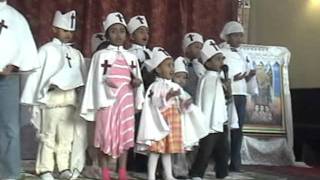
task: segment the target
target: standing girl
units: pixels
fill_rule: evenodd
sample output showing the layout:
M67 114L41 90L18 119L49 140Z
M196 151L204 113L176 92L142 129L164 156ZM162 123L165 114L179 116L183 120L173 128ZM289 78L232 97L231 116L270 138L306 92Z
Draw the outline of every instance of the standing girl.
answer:
M81 113L82 117L89 121L96 121L95 135L94 140L94 146L100 150L102 157L101 156L102 174L103 180L110 180L109 165L111 158L119 160L118 173L119 171L119 180L127 180L126 166L127 156L127 151L134 146L134 117L135 109L141 109L143 101L143 88L141 75L138 61L136 57L123 48L127 34L126 23L122 14L117 12L108 15L106 19L103 23L106 38L110 43L106 48L96 52L92 59L86 86L85 94L82 106Z

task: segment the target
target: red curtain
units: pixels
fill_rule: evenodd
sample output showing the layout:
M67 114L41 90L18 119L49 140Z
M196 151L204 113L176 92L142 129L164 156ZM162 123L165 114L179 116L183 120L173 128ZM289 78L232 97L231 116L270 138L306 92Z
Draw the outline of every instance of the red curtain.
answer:
M108 13L118 11L123 13L127 20L131 17L137 15L145 15L148 21L150 28L150 46L162 46L175 57L181 55L181 43L183 35L188 32L193 31L201 33L206 38L213 38L219 42L219 34L225 22L236 19L237 13L237 4L238 0L130 0L40 0L8 0L8 3L20 11L28 19L38 46L39 46L52 39L51 24L55 10L60 10L64 12L74 9L77 11L77 31L75 37L75 42L78 48L88 57L91 55L90 43L92 34L102 31L102 22Z

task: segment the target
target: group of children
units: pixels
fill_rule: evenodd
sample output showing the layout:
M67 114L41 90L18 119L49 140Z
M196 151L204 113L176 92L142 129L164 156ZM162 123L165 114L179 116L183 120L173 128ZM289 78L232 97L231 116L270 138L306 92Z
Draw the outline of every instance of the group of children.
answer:
M65 179L75 179L81 174L85 161L85 150L87 146L85 121L95 121L94 133L93 144L97 151L103 180L110 180L110 162L116 158L118 165L118 176L120 180L127 180L127 163L128 151L133 147L137 153L148 155L147 167L149 180L155 180L158 161L160 157L164 172L163 179L174 180L183 159L186 174L193 179L202 179L211 157L215 160L216 178L225 178L228 174L229 147L228 138L229 129L241 133L242 124L237 123L246 104L238 105L234 98L234 84L246 79L250 80L254 74L254 70L248 71L245 61L238 62L234 67L231 56L229 68L224 64L226 57L225 51L238 48L244 30L238 22L231 22L222 33L225 36L237 34L233 41L237 41L238 45L234 45L226 39L228 47L222 49L211 39L204 41L202 36L197 33L187 33L182 40L184 57L173 58L166 50L160 47L154 47L151 52L147 47L149 37L148 23L144 16L138 16L132 17L127 25L123 15L118 12L110 13L103 22L106 41L98 47L91 60L89 71L80 52L71 46L73 33L76 29L76 11L71 11L65 14L57 11L54 17L53 24L54 39L40 48L38 55L41 65L38 69L29 76L21 98L22 104L32 105L32 121L38 131L40 141L36 164L36 172L43 180L54 180L53 173L56 164L59 172L59 177ZM131 49L125 49L124 45L128 37L132 43ZM239 158L235 164L230 166L231 170L239 171ZM188 152L198 145L198 152ZM240 142L235 142L241 146L241 135L236 136ZM239 148L236 153L235 158L241 153ZM241 98L245 98L246 94L241 94ZM171 159L181 159L176 162ZM244 68L239 70L240 66Z

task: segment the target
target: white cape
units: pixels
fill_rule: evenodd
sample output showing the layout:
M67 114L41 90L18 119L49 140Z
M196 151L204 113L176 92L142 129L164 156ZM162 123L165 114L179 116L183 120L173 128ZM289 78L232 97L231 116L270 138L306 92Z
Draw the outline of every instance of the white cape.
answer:
M223 127L228 118L227 111L225 96L223 90L220 74L214 71L207 71L205 75L204 75L199 82L196 98L196 104L200 107L205 117L205 123L211 133L218 132L223 132Z
M138 151L142 151L147 150L148 146L150 146L152 142L158 141L166 137L169 133L170 129L166 121L162 115L161 112L165 110L171 106L175 101L186 100L186 96L180 95L179 98L175 98L168 101L165 100L165 96L171 88L174 90L180 90L183 94L183 89L177 84L165 79L157 78L155 82L151 84L147 91L145 101L142 112L140 122L137 139L137 147ZM182 110L181 118L183 137L183 142L185 147L190 147L196 144L200 139L208 134L207 130L202 123L204 119L200 112L195 105L191 105L188 110Z
M7 65L11 64L19 67L19 71L29 71L39 67L39 62L37 58L37 49L28 24L25 18L16 10L10 6L5 3L7 2L2 2L0 5L0 21L3 20L6 27L3 27L0 34L0 73Z
M142 81L141 73L139 65L137 58L122 47L118 47L110 45L105 49L103 49L95 53L91 61L90 69L88 75L85 91L84 97L81 109L81 117L89 121L95 121L95 112L99 109L103 107L108 107L114 104L115 100L115 97L110 87L109 87L104 83L105 77L103 73L104 69L101 65L105 63L105 60L108 60L108 64L113 64L118 55L122 55L129 65L133 64L137 67L132 69L132 73L134 76ZM135 89L135 108L141 110L144 99L144 89L143 82L140 86Z

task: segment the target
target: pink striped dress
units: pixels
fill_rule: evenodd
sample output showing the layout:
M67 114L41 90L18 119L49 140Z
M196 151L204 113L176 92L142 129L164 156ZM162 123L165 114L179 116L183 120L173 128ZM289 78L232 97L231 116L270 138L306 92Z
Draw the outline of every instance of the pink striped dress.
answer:
M118 56L114 63L107 70L107 79L108 83L113 83L118 87L112 89L116 96L116 101L113 105L109 107L103 108L97 111L96 118L96 125L95 134L94 145L106 154L115 158L119 157L124 151L134 146L134 98L133 89L130 84L131 80L131 68L123 57Z

